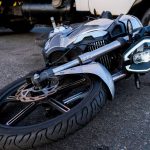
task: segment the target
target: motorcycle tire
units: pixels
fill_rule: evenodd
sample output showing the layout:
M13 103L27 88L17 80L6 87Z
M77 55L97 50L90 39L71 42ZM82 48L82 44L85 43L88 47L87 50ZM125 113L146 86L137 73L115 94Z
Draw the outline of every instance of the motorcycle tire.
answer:
M48 143L50 143L56 141L65 137L69 134L74 132L79 129L85 125L92 119L93 119L100 110L105 103L107 98L107 91L103 82L96 78L97 77L90 76L89 77L91 81L90 90L89 92L83 100L76 106L68 112L61 115L49 121L35 125L20 127L11 127L3 125L0 124L0 149L10 150L29 149ZM1 90L0 93L0 103L6 95L14 89L18 88L24 81L25 83L26 76L15 81Z

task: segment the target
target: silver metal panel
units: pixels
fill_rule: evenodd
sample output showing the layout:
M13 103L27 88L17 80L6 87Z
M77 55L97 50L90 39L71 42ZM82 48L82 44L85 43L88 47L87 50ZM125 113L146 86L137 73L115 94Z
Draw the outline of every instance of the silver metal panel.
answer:
M102 65L103 64L92 62L94 63L92 63L85 65L75 67L65 70L55 73L55 75L59 75L60 77L60 75L75 74L93 74L99 77L107 86L111 94L112 98L114 98L115 91L114 82L112 77L108 70Z
M125 23L126 27L127 25L127 21L130 20L132 24L133 28L133 30L135 30L144 26L142 24L140 21L137 17L129 15L122 15L122 16L119 20Z
M101 37L107 34L107 32L102 30L93 30L91 31L87 31L89 32L79 34L73 43L75 43L75 44L80 42L81 41L86 37L93 37L94 38Z

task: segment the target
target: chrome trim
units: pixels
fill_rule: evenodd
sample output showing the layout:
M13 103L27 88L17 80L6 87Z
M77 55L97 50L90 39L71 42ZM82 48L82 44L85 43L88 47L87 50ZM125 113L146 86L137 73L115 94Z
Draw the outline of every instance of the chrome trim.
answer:
M86 37L90 37L90 36L94 38L100 37L105 35L109 32L104 31L99 29L100 30L95 29L97 30L91 30L83 33L79 35L78 36L73 43L75 44L80 42L81 41Z
M130 60L129 55L131 54L139 47L143 44L147 42L150 42L150 38L148 39L144 39L134 46L134 47L129 50L128 51L124 56L124 60L126 61Z
M117 73L112 75L113 81L115 82L122 79L126 77L126 73L124 73L121 71Z
M71 67L73 67L79 64L80 63L78 59L76 59L74 60L69 62L63 65L57 67L51 70L53 70L53 73L56 73L63 70L67 69Z
M80 99L85 97L87 93L79 92L81 93L78 93L70 97L63 100L62 100L64 104L68 104L76 101Z

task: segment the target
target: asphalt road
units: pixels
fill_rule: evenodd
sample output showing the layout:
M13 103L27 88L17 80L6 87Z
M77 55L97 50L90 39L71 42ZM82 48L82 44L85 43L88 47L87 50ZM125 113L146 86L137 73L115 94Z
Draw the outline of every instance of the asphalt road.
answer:
M114 100L107 103L107 104L97 116L97 117L86 126L82 129L62 140L52 144L43 146L35 149L36 150L150 150L150 89L149 91L150 81L149 74L145 75L141 79L143 83L141 90L138 90L135 88L133 78L126 80L121 81L116 84L116 95ZM44 64L41 53L41 49L35 45L35 38L41 34L41 32L46 32L48 29L39 29L35 28L31 33L27 34L15 34L8 30L0 30L0 89L14 80L26 74L31 71L42 67Z

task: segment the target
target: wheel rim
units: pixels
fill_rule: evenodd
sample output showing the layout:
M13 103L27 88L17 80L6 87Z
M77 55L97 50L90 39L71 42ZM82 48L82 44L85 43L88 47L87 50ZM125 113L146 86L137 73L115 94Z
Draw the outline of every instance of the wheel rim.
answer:
M14 96L20 86L20 84L23 85L24 81L18 84L18 86L14 86L7 90L0 99L0 125L10 127L22 127L36 125L44 122L49 121L67 113L73 109L83 101L90 91L91 87L91 79L87 77L78 75L76 76L71 76L71 79L68 77L63 78L62 80L66 79L73 82L68 84L66 84L70 87L61 88L61 90L50 97L42 101L25 103L20 101L16 100ZM77 81L81 81L82 79L82 83L74 86L69 85L73 85L74 82L72 80L74 80L77 84Z

